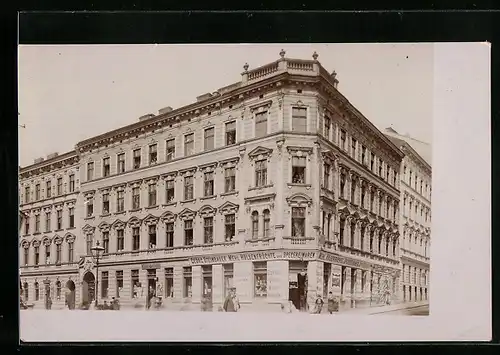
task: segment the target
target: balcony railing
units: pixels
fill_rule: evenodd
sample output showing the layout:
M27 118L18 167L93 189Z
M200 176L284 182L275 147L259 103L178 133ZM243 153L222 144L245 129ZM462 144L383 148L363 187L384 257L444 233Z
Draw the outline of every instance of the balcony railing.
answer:
M287 236L283 236L283 245L286 246L295 246L293 247L301 246L305 246L309 247L313 246L317 243L315 242L316 238L312 237L301 237Z

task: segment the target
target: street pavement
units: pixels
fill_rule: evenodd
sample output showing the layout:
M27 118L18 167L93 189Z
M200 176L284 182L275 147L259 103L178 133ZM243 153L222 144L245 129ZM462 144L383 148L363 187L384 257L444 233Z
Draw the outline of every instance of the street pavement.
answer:
M392 316L397 315L424 316L428 316L429 314L429 305L423 305L419 306L402 309L384 311L379 313L372 314L375 315L388 315Z

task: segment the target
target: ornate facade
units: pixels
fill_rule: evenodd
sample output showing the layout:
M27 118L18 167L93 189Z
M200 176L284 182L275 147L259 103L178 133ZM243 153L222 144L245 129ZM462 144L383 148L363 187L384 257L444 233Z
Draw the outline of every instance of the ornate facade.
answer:
M399 174L403 153L340 94L335 73L329 74L321 65L315 52L312 60L287 59L283 50L276 62L251 70L245 65L241 81L199 97L196 103L174 110L168 109L143 117L136 123L76 144L81 189L76 202L81 212L78 226L79 262L73 269L78 280L77 302L90 302L97 295L101 301L118 296L123 305L144 306L147 289L154 288L167 308L199 308L202 299L209 299L216 310L222 303L230 287L235 287L243 310L258 307L278 309L281 303L291 300L299 308L312 307L317 296L327 297L329 290L341 297L343 307L362 307L398 298L400 281ZM99 290L93 290L96 269L89 251L97 240L106 250L99 266Z

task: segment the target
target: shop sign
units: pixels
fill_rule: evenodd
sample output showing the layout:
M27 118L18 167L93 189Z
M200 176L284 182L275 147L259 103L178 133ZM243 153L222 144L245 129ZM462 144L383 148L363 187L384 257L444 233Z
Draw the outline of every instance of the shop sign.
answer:
M161 267L160 263L148 263L146 264L142 264L142 270L158 269L162 268Z
M357 268L370 269L370 265L367 263L353 259L343 257L336 255L323 252L319 252L319 260L326 262Z
M279 251L280 252L255 252L236 254L231 254L212 256L205 256L193 257L189 259L192 265L215 264L229 263L243 261L258 261L281 260L315 260L317 256L316 252L287 251L283 252Z

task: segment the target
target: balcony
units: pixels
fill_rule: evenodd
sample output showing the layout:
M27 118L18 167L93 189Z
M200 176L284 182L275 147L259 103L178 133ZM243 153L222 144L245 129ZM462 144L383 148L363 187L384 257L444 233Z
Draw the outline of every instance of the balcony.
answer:
M254 249L259 249L263 247L271 247L275 245L275 237L273 236L262 236L255 238L251 238L245 239L245 248L247 249L251 249L256 248Z
M286 247L291 247L295 249L302 249L300 248L308 249L317 246L316 238L312 237L301 237L287 236L283 236L283 246Z
M315 61L311 60L291 59L282 57L282 59L266 65L247 71L243 72L243 82L251 83L265 79L286 72L293 75L312 76L324 76L329 79L330 74ZM248 70L247 65L243 69Z

